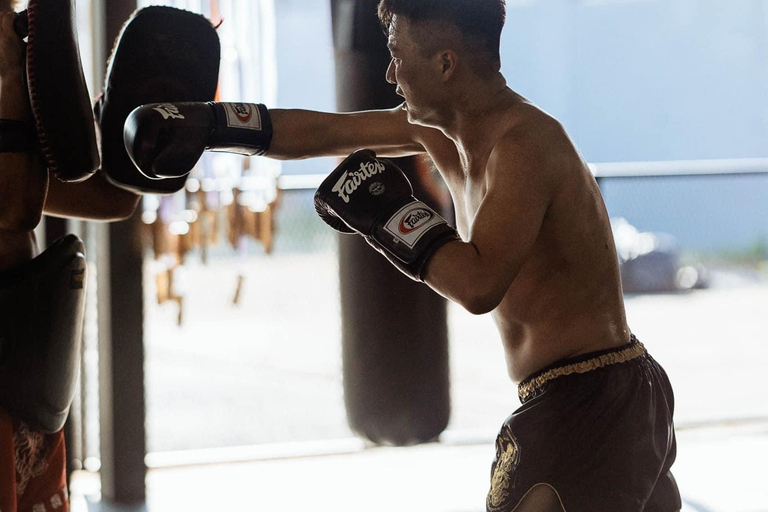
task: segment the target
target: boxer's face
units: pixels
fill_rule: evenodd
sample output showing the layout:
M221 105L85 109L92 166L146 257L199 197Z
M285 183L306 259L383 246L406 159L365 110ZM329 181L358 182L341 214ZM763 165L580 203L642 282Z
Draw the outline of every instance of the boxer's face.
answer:
M426 125L432 116L434 101L439 90L440 83L435 73L435 58L426 54L419 46L413 32L419 28L410 23L407 18L395 16L389 28L388 47L391 54L391 58L386 77L389 82L396 86L396 93L404 98L404 108L408 113L408 122Z

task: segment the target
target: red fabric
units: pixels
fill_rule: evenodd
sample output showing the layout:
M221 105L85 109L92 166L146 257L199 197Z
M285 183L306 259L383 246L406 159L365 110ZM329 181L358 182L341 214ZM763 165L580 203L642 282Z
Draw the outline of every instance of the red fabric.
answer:
M4 411L0 410L0 512L69 512L69 505L66 484L66 459L63 432L52 434L46 434L31 429L25 424L8 416Z

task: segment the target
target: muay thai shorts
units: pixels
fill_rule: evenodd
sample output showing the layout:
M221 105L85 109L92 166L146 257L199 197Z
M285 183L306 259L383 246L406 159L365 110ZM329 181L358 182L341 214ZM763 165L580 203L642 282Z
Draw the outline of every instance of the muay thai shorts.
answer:
M559 502L559 508L567 512L675 512L681 509L681 497L670 469L677 455L673 418L674 402L672 389L666 373L633 335L627 345L561 361L539 371L523 380L517 388L522 406L506 419L497 437L495 459L492 465L491 484L486 503L488 512L512 512L533 488L547 485L549 494Z

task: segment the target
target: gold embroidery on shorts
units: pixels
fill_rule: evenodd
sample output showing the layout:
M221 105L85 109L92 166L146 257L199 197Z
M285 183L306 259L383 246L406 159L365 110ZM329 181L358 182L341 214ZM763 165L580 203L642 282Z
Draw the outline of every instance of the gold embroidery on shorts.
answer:
M576 373L586 373L593 370L607 366L626 362L641 356L646 353L644 346L639 341L628 347L620 351L605 354L585 361L551 369L532 379L522 382L518 387L518 395L521 401L525 402L534 392L538 390L546 383L558 377L564 376Z
M494 470L491 482L491 488L488 497L488 509L496 509L502 505L506 500L509 494L511 474L519 459L519 447L514 439L510 439L506 448L500 455Z

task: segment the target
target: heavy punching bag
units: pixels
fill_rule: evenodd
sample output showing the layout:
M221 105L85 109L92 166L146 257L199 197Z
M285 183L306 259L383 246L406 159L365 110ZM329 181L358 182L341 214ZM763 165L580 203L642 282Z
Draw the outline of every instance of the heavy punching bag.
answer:
M423 284L414 282L403 275L359 236L340 235L339 250L344 392L348 422L354 432L378 444L404 446L433 440L446 428L450 413L447 308L445 300ZM352 111L395 107L401 100L385 77L389 61L386 37L376 16L378 0L331 0L336 68L337 110ZM417 197L428 198L427 194L420 192L416 158L394 159L411 180ZM438 204L429 204L439 211Z

